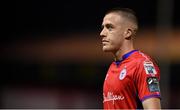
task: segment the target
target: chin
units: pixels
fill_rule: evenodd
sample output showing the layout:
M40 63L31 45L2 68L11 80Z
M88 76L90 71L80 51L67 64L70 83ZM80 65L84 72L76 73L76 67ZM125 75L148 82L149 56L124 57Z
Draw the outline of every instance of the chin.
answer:
M108 48L102 48L103 52L111 52L112 50Z

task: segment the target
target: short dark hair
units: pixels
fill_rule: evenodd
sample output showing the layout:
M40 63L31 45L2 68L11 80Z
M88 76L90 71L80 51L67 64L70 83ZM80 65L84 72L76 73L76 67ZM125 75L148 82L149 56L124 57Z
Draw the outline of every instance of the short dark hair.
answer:
M127 19L128 19L134 23L137 27L138 30L138 21L137 16L135 11L129 8L125 8L115 7L117 8L113 8L107 11L105 15L109 14L110 13L117 13L121 15Z

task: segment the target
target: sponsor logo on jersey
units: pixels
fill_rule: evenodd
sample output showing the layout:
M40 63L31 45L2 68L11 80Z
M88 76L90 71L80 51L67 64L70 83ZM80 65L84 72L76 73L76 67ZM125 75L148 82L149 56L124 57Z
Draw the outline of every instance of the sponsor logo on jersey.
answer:
M157 77L148 77L147 80L147 84L150 92L160 92L159 82Z
M153 63L149 61L145 61L144 64L144 68L146 72L146 74L155 75L156 73L155 67L154 67Z
M119 79L122 80L125 78L127 71L126 72L126 67L120 72Z
M113 92L107 92L107 96L105 96L104 92L103 95L104 100L103 103L106 102L112 101L114 105L114 102L117 100L124 100L124 96L118 95L113 94Z

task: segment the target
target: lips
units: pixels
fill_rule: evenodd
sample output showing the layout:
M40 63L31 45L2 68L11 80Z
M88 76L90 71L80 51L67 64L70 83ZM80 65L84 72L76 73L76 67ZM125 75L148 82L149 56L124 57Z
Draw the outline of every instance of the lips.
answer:
M105 45L110 41L107 40L102 40L102 44Z
M102 42L110 42L107 40L102 40Z

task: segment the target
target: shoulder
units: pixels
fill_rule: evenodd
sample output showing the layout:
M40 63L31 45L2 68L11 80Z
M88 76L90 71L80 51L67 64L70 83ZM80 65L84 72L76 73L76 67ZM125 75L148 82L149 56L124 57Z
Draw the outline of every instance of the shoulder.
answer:
M137 69L138 68L151 67L152 66L158 69L158 66L154 59L148 55L143 52L139 51L138 51L133 55L132 60L134 63Z
M133 58L135 62L136 61L138 63L150 62L154 63L154 60L151 58L153 57L151 57L145 53L140 51L137 51L134 56Z
M143 71L147 74L152 74L150 73L155 74L160 72L160 71L158 66L154 59L148 55L144 53L139 51L137 56L138 56L136 60L136 67L139 71Z

